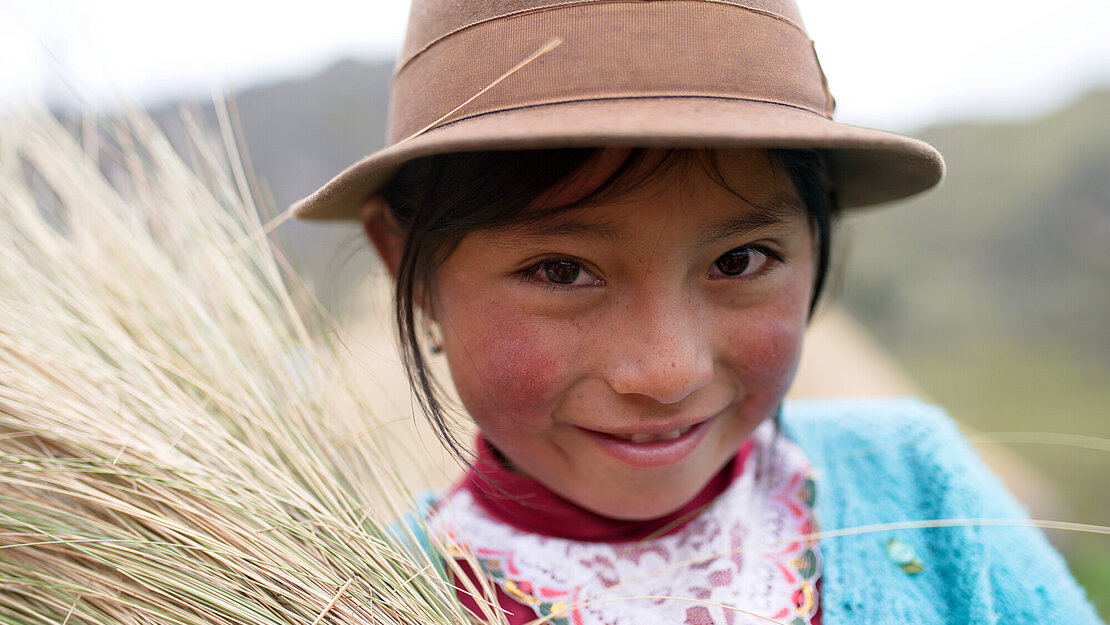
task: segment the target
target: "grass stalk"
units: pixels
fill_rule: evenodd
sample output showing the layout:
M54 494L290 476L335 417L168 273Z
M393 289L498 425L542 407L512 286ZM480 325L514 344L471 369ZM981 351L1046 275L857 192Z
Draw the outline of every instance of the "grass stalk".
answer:
M410 504L393 466L395 443L368 408L362 382L340 367L341 344L332 328L309 325L326 317L287 271L264 226L236 150L190 122L189 166L148 118L134 112L111 120L88 118L76 132L44 111L32 111L0 123L0 314L0 623L413 623L461 623L468 619L427 554L399 546L388 524ZM222 117L225 140L232 122Z

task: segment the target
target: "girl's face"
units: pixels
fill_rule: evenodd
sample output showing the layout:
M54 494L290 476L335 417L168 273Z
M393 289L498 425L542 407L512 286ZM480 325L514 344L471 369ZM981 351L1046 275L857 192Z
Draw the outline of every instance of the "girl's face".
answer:
M814 243L807 214L788 177L763 151L722 151L721 172L731 191L721 186L693 159L662 168L650 181L607 202L552 212L549 218L466 236L436 273L430 312L442 328L444 349L461 401L480 429L516 468L572 502L606 517L634 520L654 518L676 510L694 496L731 459L742 442L778 408L796 368L814 280ZM537 211L574 200L600 184L624 158L623 151L606 151L582 172L533 203Z

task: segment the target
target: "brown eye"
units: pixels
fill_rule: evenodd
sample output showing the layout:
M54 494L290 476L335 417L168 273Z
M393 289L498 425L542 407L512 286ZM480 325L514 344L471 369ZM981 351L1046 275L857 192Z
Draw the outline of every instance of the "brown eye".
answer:
M736 247L725 253L716 260L707 275L711 278L722 278L755 277L771 266L775 262L782 262L782 258L757 246L748 246Z
M747 248L736 248L724 254L715 261L715 266L722 274L730 276L742 275L749 266L751 262L751 250Z
M546 279L554 284L567 285L573 284L580 276L582 269L581 265L577 263L569 261L550 261L543 264L543 272Z

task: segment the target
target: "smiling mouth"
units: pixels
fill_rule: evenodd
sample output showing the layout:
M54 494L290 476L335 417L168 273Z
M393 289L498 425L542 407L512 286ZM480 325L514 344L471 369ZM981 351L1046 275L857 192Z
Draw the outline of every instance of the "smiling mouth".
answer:
M654 442L675 440L691 430L694 426L687 426L667 432L656 434L641 433L625 434L610 434L612 437L637 444L641 444Z
M709 430L709 426L714 420L713 418L664 431L623 433L583 429L599 450L621 463L635 469L660 469L681 463L697 450Z

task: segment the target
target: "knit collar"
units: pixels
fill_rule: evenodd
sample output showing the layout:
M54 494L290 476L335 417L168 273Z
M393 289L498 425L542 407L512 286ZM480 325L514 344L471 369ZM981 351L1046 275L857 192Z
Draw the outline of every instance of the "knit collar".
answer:
M566 500L530 477L510 470L502 455L480 434L477 441L478 458L459 486L469 492L481 507L498 520L523 531L564 539L599 542L622 542L637 541L653 535L666 535L679 530L696 516L697 512L726 490L741 473L751 448L751 440L743 444L734 458L704 486L699 493L679 509L665 516L645 521L623 521L599 515Z

